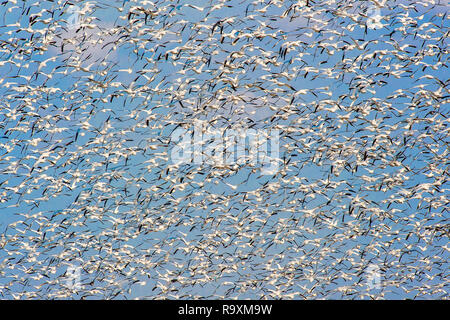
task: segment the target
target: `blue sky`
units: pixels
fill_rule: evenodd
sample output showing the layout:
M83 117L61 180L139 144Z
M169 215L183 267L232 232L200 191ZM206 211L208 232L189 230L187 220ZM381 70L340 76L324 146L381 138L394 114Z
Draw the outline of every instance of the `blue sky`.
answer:
M448 104L442 98L432 102L429 96L420 96L418 84L428 92L438 92L440 85L431 76L447 82L448 40L437 42L448 29L448 21L435 16L447 9L430 10L417 4L408 14L431 38L425 42L414 34L390 33L400 27L404 11L399 5L380 10L386 25L382 30L348 29L350 18L334 16L331 3L309 22L304 18L268 20L260 11L265 4L249 6L249 2L230 1L231 8L222 8L205 18L206 12L187 6L188 2L162 2L153 7L148 3L90 1L98 7L86 15L94 29L64 30L69 15L56 3L40 2L27 12L28 4L18 1L0 7L2 51L0 55L1 97L0 129L2 202L0 206L0 227L3 239L12 239L18 231L6 226L28 215L27 224L17 224L33 240L39 232L46 232L47 243L30 240L37 255L25 246L3 244L15 260L8 260L6 251L0 251L0 262L13 268L3 270L0 286L19 276L29 282L15 282L0 291L6 298L36 289L41 297L56 297L65 267L74 262L86 269L82 274L83 289L105 288L87 297L128 298L165 296L160 286L173 286L181 297L216 297L231 291L228 281L240 287L229 295L238 298L270 297L270 291L282 288L295 299L314 293L316 298L358 298L365 291L363 271L369 261L381 266L384 298L413 298L420 287L441 285L448 296L448 284L418 275L417 268L432 278L448 264L448 236L435 237L427 243L415 235L416 222L423 228L448 224L448 209L441 205L429 210L423 203L448 200L448 181L443 182L439 191L400 203L392 200L424 183L432 183L446 174ZM262 177L245 166L236 171L218 171L208 166L174 167L165 154L172 146L166 143L177 122L191 122L194 118L210 121L218 115L225 115L213 125L220 127L236 124L241 119L228 116L235 106L230 101L217 111L199 112L195 105L216 104L221 93L222 97L241 96L246 109L242 117L255 123L255 128L283 127L280 148L285 173ZM224 81L217 81L218 67L225 62L238 64L265 56L279 63L223 75L221 79L239 77L238 92ZM285 119L275 117L294 93L271 94L244 86L255 83L273 92L278 86L274 80L286 82L297 91L307 89L306 94L296 94L293 110ZM370 150L377 140L398 142L408 138L410 147L397 146L402 164L383 165L380 149ZM140 27L132 27L124 12L138 5L162 12L148 18L148 25L136 14ZM210 247L208 252L183 251L187 244L204 244L219 239L229 241L229 246ZM401 55L413 56L425 44L431 54L419 60L438 68L434 69L423 64L404 64ZM385 182L378 191L368 186L362 176L385 180L396 177L403 182L388 188ZM222 31L238 41L221 41L219 31L211 35L206 26L228 19ZM32 290L44 280L30 280L25 273L32 268L53 282ZM249 245L249 238L235 233L239 221L257 239L255 246ZM292 269L292 280L280 277L270 281L273 268ZM417 121L411 129L404 125L414 119L427 119L437 102L440 108L433 121ZM442 160L427 173L429 146ZM178 277L205 282L183 288L170 280ZM187 46L179 61L163 55L179 46ZM213 270L209 278L194 272L192 266L206 264ZM186 190L169 192L183 176L192 181ZM348 116L352 124L327 132L326 125L337 125L343 116ZM356 170L356 159L365 152L374 160ZM293 2L287 1L284 8L269 7L266 15L280 16ZM366 127L382 117L378 132L353 129ZM355 92L357 84L367 85L366 79L373 81L366 92ZM30 17L40 12L44 20L30 25ZM183 71L184 66L203 66L202 72ZM23 115L30 125L42 126L41 132L20 123ZM279 75L284 69L297 75L289 80ZM5 186L31 192L20 197ZM244 50L245 57L230 58L231 52ZM322 134L331 139L324 150L320 142ZM333 237L329 259L321 258ZM337 159L333 146L344 149L342 158ZM338 288L356 287L347 297ZM321 70L318 77L307 71L307 66ZM20 162L15 174L8 171L14 161ZM397 57L390 50L408 45ZM281 48L289 48L283 60L277 55ZM351 170L338 166L338 159L350 164ZM340 107L335 112L327 100L337 101ZM169 29L182 33L157 33L173 23ZM396 262L395 250L403 251L402 261ZM149 231L131 236L140 225ZM365 227L373 223L365 235L354 230ZM245 9L257 16L254 20L246 19ZM210 2L195 1L195 6L205 8ZM399 90L408 90L406 97L394 96ZM386 76L385 72L401 72L400 77ZM350 70L352 62L357 58L359 69ZM355 198L366 202L366 210L359 206ZM359 215L345 215L351 206ZM125 264L127 251L132 258L130 265ZM201 34L192 26L205 25ZM431 133L431 137L418 139L421 133ZM395 287L398 281L411 292ZM410 105L412 95L420 109ZM117 286L123 280L129 292ZM322 32L312 32L309 27L323 28ZM274 35L257 38L261 31ZM64 227L45 226L50 221ZM263 189L272 183L275 192ZM38 155L48 151L40 164ZM128 274L142 283L133 284ZM43 9L56 10L53 17ZM320 43L336 44L335 52L329 52L333 46ZM248 106L252 100L263 106ZM250 278L257 286L246 286ZM309 144L309 149L302 147L299 141ZM208 90L207 81L217 86ZM428 271L426 258L433 262ZM376 52L387 59L374 58ZM212 59L208 67L202 59ZM376 210L387 215L382 220ZM239 260L237 256L247 257L247 262ZM441 121L441 129L432 127ZM404 171L404 165L416 170ZM226 183L238 186L234 191ZM96 166L108 159L109 164ZM388 109L391 117L383 117Z

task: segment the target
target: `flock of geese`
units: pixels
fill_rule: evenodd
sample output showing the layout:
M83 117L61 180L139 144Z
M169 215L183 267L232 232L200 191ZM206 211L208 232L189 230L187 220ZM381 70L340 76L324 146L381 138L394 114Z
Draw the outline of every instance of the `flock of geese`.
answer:
M449 31L448 0L359 1L341 0L316 1L284 0L150 1L146 0L52 1L1 1L0 7L0 299L446 299L450 292L449 257ZM227 163L173 163L170 152L178 143L171 133L180 128L190 131L197 122L212 130L252 129L263 132L279 131L279 167L270 174L262 174L258 162L238 161ZM378 286L373 287L368 269L377 271Z

